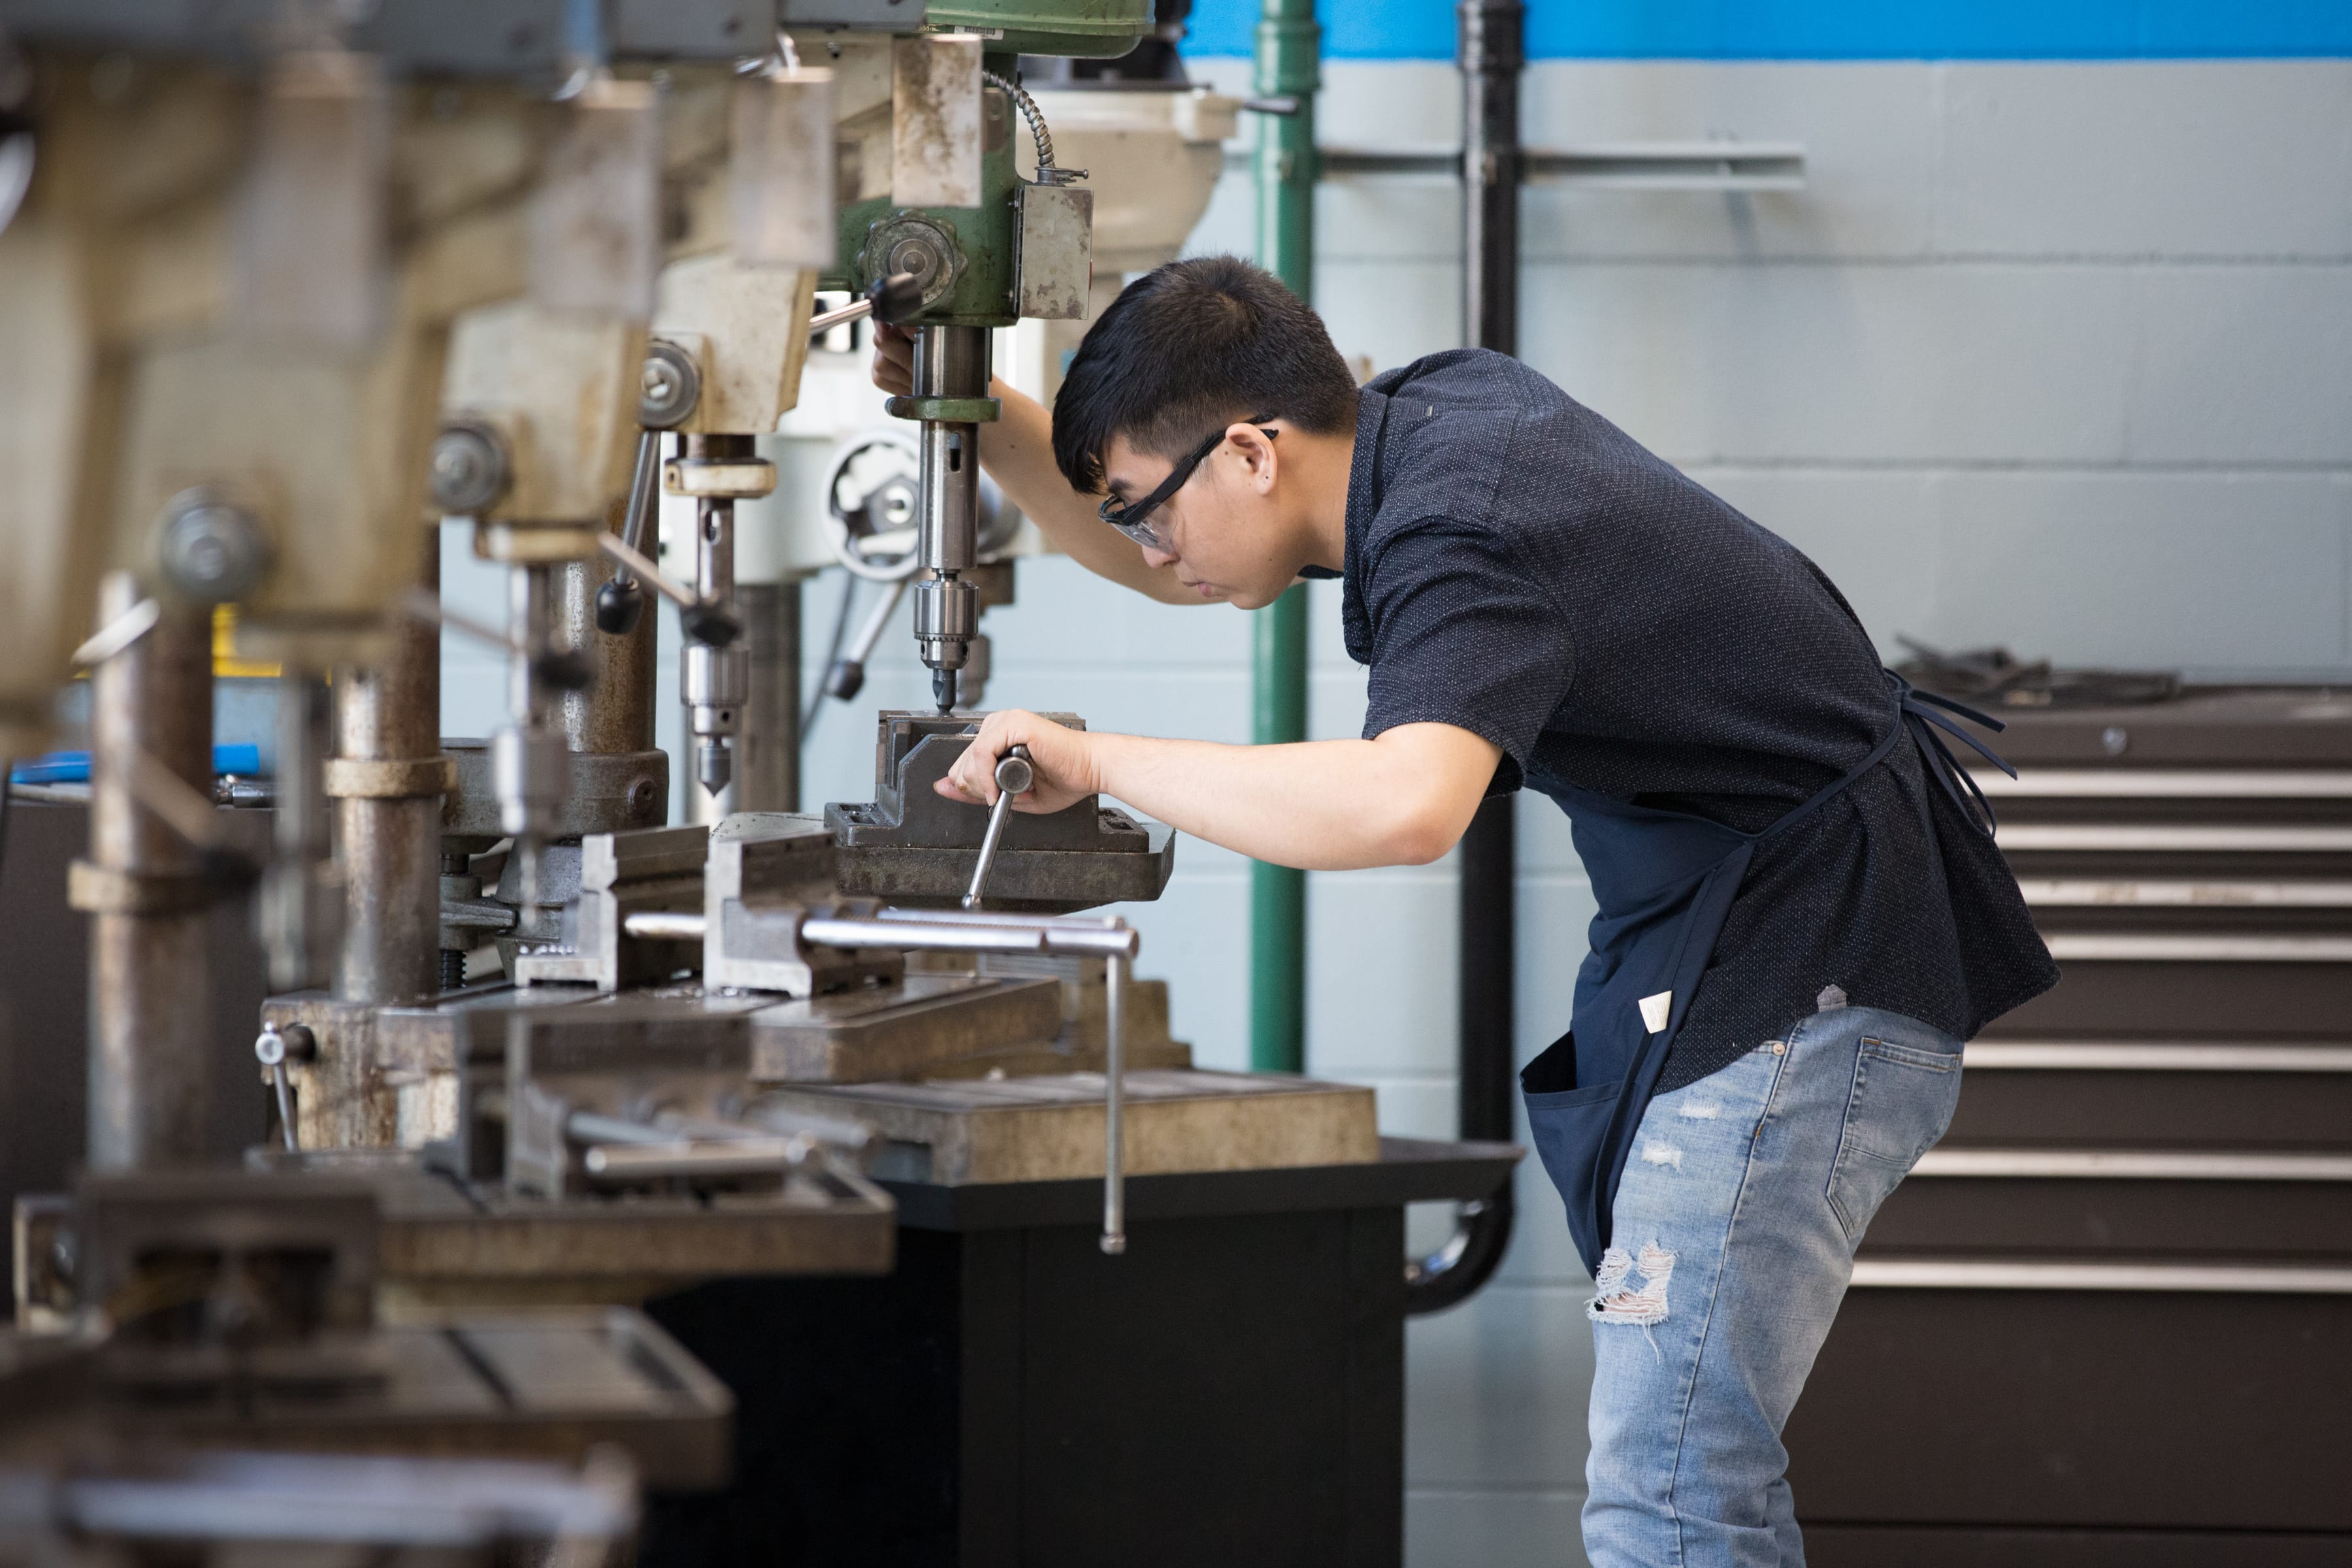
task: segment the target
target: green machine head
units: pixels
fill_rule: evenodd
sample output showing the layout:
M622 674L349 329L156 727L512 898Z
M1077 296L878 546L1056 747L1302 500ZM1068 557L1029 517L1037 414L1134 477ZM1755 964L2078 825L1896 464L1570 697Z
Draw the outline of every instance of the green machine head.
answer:
M1024 317L1072 320L1086 316L1091 273L1092 193L1077 184L1085 172L1055 167L1049 128L1016 78L1021 53L1099 58L1124 55L1153 30L1153 0L961 0L928 7L925 29L890 39L887 141L877 122L858 142L856 179L840 213L836 267L828 283L863 291L886 278L909 276L919 291L912 395L891 400L890 413L919 423L919 579L914 586L916 637L941 711L951 710L979 620L979 593L968 575L978 562L979 428L1001 411L991 393L991 331ZM1036 147L1036 179L1020 177L1015 150L1023 134Z

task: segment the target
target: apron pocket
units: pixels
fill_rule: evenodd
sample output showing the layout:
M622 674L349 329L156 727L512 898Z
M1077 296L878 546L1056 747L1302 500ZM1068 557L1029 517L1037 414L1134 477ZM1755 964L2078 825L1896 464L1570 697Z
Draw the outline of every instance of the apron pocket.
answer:
M1607 1083L1560 1091L1523 1093L1533 1141L1545 1168L1564 1201L1571 1236L1588 1270L1597 1269L1606 1237L1595 1233L1599 1155L1622 1090L1622 1084Z

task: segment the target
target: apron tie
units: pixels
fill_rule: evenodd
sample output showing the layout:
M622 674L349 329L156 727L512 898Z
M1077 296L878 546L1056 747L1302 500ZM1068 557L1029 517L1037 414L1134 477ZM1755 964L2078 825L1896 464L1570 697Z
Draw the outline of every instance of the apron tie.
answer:
M2011 777L2017 778L2017 770L1977 736L1934 710L1941 709L2000 733L2006 724L1962 702L1915 689L1906 679L1890 670L1886 677L1896 688L1902 720L1911 727L1930 772L1960 811L1979 830L1990 837L1998 825L1993 808L1974 779L1959 763L1938 731L1955 736Z

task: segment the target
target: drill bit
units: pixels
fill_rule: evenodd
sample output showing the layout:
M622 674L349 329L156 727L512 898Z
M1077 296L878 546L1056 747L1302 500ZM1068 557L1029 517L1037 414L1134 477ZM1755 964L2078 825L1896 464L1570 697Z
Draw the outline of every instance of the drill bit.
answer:
M713 738L701 741L696 749L697 777L708 794L715 796L724 790L731 779L732 764L731 750L723 740Z
M933 679L934 697L940 712L943 714L951 712L955 705L957 691L957 672L945 668L934 669Z

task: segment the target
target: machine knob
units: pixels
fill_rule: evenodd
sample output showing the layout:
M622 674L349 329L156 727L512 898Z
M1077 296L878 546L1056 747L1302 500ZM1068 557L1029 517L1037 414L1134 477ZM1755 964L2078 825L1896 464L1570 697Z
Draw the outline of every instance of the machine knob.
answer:
M258 521L248 512L204 489L191 489L174 498L167 507L159 542L162 574L176 591L201 603L216 604L240 600L260 584L273 558L269 542Z
M633 631L643 610L645 598L642 587L634 581L616 577L604 582L595 596L593 614L595 625L602 633L625 637Z
M506 493L510 477L510 467L504 446L497 432L486 423L469 419L452 422L442 429L430 448L428 490L433 503L446 515L480 517Z

